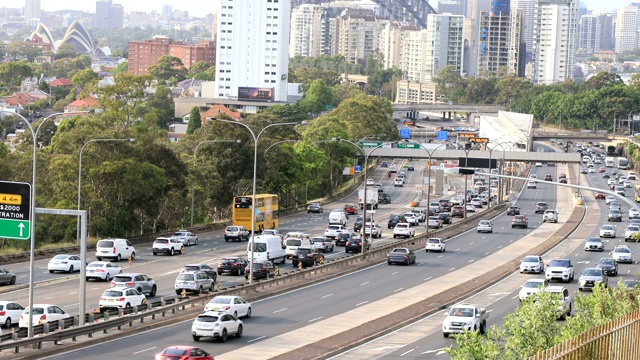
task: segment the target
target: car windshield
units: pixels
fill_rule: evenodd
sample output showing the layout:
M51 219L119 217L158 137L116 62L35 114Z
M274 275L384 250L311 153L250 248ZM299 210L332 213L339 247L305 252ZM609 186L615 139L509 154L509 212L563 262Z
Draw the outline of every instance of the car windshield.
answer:
M473 317L473 309L469 308L461 308L453 307L449 313L450 316L470 317Z
M289 239L285 241L286 246L301 246L302 242L300 239Z
M587 242L592 243L600 243L603 241L599 238L591 237L587 239ZM606 228L608 227L604 226L603 227L604 230L610 230L614 228L612 227Z
M61 259L65 259L69 256L67 255L57 255L52 259L63 260Z
M392 250L393 253L407 253L409 252L405 249L401 248L397 248Z
M112 290L106 290L103 294L103 296L114 297L118 297L123 296L123 292L122 291Z
M311 254L311 249L299 249L295 251L297 252L297 254L305 255L307 254Z
M538 288L543 286L544 285L543 282L539 281L527 281L523 286L523 287L528 288Z
M211 304L229 304L232 302L232 298L222 297L217 297L212 299L208 302Z
M97 242L97 247L103 247L110 248L114 246L114 242L110 240L101 240Z
M187 350L181 349L170 348L168 349L164 349L161 354L164 355L180 356L184 356L187 355Z
M196 321L201 322L205 322L209 323L213 322L217 322L219 318L218 316L210 315L199 315L196 320Z
M256 252L265 252L267 251L267 247L266 243L258 242L257 242L253 244L253 251Z
M166 239L156 239L155 242L158 243L162 244L167 243L168 243L168 240Z
M602 276L602 271L599 269L586 269L583 271L583 275L588 276Z
M630 253L630 250L628 248L618 247L620 248L616 248L614 252L621 253Z
M40 307L33 307L33 315L40 315L44 314L44 308ZM24 312L25 314L29 314L29 308L27 307L25 307Z
M324 241L324 238L314 238L313 237L312 242L317 243L324 243L325 239Z
M229 227L228 226L227 231L238 231L238 227Z
M191 271L200 270L199 266L195 265L185 265L183 269L187 271Z
M568 261L570 260L551 260L550 264L548 265L551 267L568 267L570 262Z
M440 243L440 239L428 239L428 243Z
M635 232L640 231L640 227L634 226L628 226L627 230L629 231L633 231Z
M182 280L193 281L194 279L194 274L179 274L177 278L177 280Z
M175 232L172 236L180 237L181 236L186 236L186 233L184 232Z
M478 223L481 225L486 226L490 225L490 222L487 220L482 220Z
M396 225L396 227L397 229L408 228L408 224L400 224Z
M528 256L524 258L523 262L537 262L539 261L537 257L533 256Z
M615 260L612 258L603 258L605 259L601 259L598 264L607 265L615 265Z
M91 263L87 265L87 268L100 267L101 267L105 264L99 263Z

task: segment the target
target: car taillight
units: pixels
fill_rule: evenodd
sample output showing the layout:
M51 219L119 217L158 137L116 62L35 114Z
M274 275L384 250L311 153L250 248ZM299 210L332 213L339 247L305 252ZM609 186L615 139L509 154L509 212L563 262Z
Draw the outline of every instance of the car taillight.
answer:
M102 269L98 269L100 270L96 270L96 272L106 272Z
M114 247L112 251L115 255L116 252L116 247Z
M233 263L233 266L236 267L239 265L237 263Z
M106 300L106 298L102 297L101 296L99 300L102 301Z
M42 316L41 314L40 321L46 320L47 316L46 318L46 314L43 314Z
M118 297L117 301L125 301L125 298L123 297L119 298Z
M132 287L134 284L134 282L127 282L124 284L128 287Z
M0 310L0 316L2 316L6 315L6 311L2 310L1 312Z
M112 287L115 285L115 281L111 281L110 284Z

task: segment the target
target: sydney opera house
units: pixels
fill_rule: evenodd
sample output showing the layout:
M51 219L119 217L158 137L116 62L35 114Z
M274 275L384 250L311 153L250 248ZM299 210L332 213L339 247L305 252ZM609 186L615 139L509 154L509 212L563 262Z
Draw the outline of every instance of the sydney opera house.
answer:
M58 40L55 40L46 26L41 21L37 26L37 27L25 41L32 41L38 38L43 42L49 44L51 47L51 51L55 53L61 45L66 44L72 46L75 52L84 54L102 56L108 56L109 52L108 48L100 48L95 45L88 31L79 21L75 20L67 29L62 39Z

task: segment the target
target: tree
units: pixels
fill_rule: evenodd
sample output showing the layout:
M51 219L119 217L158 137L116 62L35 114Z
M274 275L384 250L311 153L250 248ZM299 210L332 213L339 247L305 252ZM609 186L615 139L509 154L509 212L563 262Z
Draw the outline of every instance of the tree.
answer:
M75 50L70 44L66 43L64 43L58 47L55 55L54 58L56 60L67 58L71 59L76 57L78 55Z
M332 89L322 80L315 80L311 85L309 89L302 100L300 100L300 106L308 112L317 113L321 112L325 106L333 104L333 96Z
M0 64L0 88L5 88L7 92L11 92L15 91L19 88L21 83L25 78L33 76L32 68L29 63L23 60L19 61L15 61L5 62Z
M163 55L157 60L156 64L149 67L148 71L151 75L157 79L167 81L171 80L178 82L186 79L187 71L183 64L181 59L170 55Z
M119 63L118 64L115 68L113 68L111 72L113 76L119 73L128 71L128 61L123 61Z
M96 72L89 68L87 68L77 72L71 79L72 84L79 88L83 88L89 85L95 85L100 79L99 75Z
M190 113L190 117L187 128L186 133L189 134L193 134L197 129L201 128L202 124L199 109L198 107L193 107Z
M449 65L439 70L434 80L437 86L438 91L448 100L453 102L457 102L464 96L464 92L467 86L467 82L459 73L453 65Z
M5 50L7 55L14 58L20 58L26 56L28 62L32 63L35 57L42 54L42 49L36 48L32 46L31 42L19 40L12 42L6 46Z
M136 75L125 72L116 75L114 85L96 88L95 93L101 108L104 112L101 117L102 120L111 125L118 125L124 128L129 127L134 121L138 119L138 108L142 106L146 98L145 91L152 81L151 75Z
M581 91L598 90L603 87L615 85L621 85L625 83L622 80L619 75L603 71L601 72L582 83L580 87Z
M340 74L332 70L323 70L315 68L300 68L295 71L295 77L297 81L303 83L303 89L306 91L311 85L315 80L322 80L329 86L333 86L341 82Z

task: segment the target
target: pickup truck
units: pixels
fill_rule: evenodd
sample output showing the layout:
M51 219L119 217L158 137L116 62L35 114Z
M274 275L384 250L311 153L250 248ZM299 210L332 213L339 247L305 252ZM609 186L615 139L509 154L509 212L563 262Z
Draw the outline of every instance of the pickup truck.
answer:
M389 265L396 263L399 263L409 265L413 263L415 264L416 256L414 252L407 248L394 248L387 256L387 261Z
M329 225L325 231L324 236L328 239L336 239L340 233L345 232L343 233L348 233L348 229L343 225Z
M486 330L486 323L489 315L485 309L473 304L459 303L460 304L453 305L447 315L442 325L442 331L445 338L449 337L449 334L456 333L462 333L468 331L479 331L480 334L485 334Z

